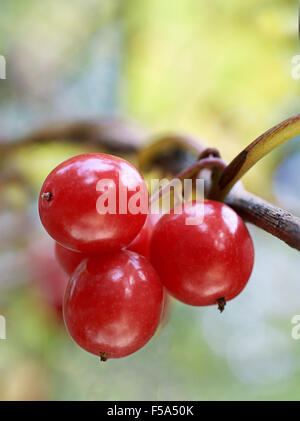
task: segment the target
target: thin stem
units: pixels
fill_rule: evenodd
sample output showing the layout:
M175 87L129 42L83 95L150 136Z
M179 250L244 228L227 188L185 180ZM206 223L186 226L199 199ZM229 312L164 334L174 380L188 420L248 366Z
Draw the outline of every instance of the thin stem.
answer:
M225 169L214 191L214 197L218 200L223 201L236 182L254 165L261 159L274 149L300 134L300 113L297 116L291 117L275 126L264 133L255 140L238 155Z
M194 164L189 167L176 175L174 178L181 180L188 179L194 179L198 175L200 171L207 168L209 169L213 169L217 168L223 170L226 165L220 158L210 157L208 158L204 158L198 161ZM160 199L166 191L170 191L170 187L171 183L160 189L156 192L150 197L150 203L154 203Z

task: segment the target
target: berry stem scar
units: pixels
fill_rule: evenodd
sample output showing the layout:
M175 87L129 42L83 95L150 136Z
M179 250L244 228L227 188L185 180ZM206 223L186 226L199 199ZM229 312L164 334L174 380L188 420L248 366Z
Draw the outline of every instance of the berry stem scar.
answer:
M105 352L101 352L99 353L100 355L100 361L103 362L107 361L107 357Z
M48 201L50 201L52 198L52 193L50 192L45 192L47 193L43 193L41 196L42 198Z
M218 309L221 313L224 311L226 304L226 302L225 297L221 297L223 298L217 299Z

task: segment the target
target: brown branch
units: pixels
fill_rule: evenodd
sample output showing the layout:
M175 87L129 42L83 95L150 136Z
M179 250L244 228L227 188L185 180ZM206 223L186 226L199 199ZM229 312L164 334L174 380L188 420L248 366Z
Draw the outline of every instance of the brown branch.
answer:
M24 136L13 139L0 139L0 152L12 151L19 147L36 143L40 143L54 141L69 141L83 143L89 143L95 145L103 146L114 152L136 152L146 140L148 136L147 132L136 126L127 123L118 119L101 119L93 121L80 121L74 122L56 123L33 131Z
M300 251L300 218L294 216L290 213L242 189L238 189L238 190L229 194L226 199L225 202L235 210L244 219L285 242L290 246Z

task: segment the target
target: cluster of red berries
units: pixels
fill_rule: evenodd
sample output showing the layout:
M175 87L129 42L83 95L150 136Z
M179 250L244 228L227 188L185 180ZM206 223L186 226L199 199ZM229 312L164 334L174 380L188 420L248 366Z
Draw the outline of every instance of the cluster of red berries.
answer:
M144 179L134 166L120 158L109 155L92 153L76 156L62 163L51 172L43 184L39 200L39 211L41 220L46 230L56 242L56 257L64 269L71 277L66 290L63 307L65 324L72 338L84 349L99 356L102 360L127 356L144 346L154 334L161 320L167 295L166 291L182 302L198 306L217 304L221 310L227 301L238 295L245 286L250 276L254 260L254 249L248 230L240 217L225 204L213 201L204 201L204 220L198 225L186 225L186 218L198 215L199 202L191 202L179 213L175 210L159 218L141 210L141 202L148 203L148 192ZM113 192L115 200L114 212L108 212L106 206ZM101 180L109 180L106 188L98 186ZM125 207L120 202L124 190L126 199ZM135 212L128 210L135 201ZM99 196L103 206L99 209Z

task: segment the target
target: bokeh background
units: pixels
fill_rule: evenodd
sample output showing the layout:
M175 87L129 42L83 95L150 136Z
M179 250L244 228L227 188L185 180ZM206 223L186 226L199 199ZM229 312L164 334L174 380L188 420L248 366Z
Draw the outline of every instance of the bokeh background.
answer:
M101 364L98 359L77 347L67 335L56 304L66 279L54 267L51 241L46 239L38 218L36 202L41 185L47 173L63 160L78 153L96 150L110 150L110 145L96 146L85 142L83 135L79 142L69 142L64 137L46 142L24 142L37 127L48 127L85 120L122 119L134 126L125 139L143 141L168 133L185 133L203 138L206 144L219 148L224 159L229 161L247 144L271 126L300 111L300 81L292 78L292 57L300 53L298 37L298 2L290 0L226 0L72 0L25 0L2 0L0 7L0 54L5 56L7 64L7 80L0 80L0 141L12 143L23 138L20 146L0 148L0 313L6 317L6 340L0 339L0 400L261 400L298 400L300 396L300 342L291 338L291 318L300 312L300 261L298 252L255 227L249 227L255 243L256 263L249 285L239 297L227 305L225 313L219 314L215 308L193 308L173 302L168 324L146 347L130 357ZM267 157L245 176L244 181L248 189L300 216L300 139L296 138ZM121 154L135 163L135 152ZM121 126L120 139L125 135Z

